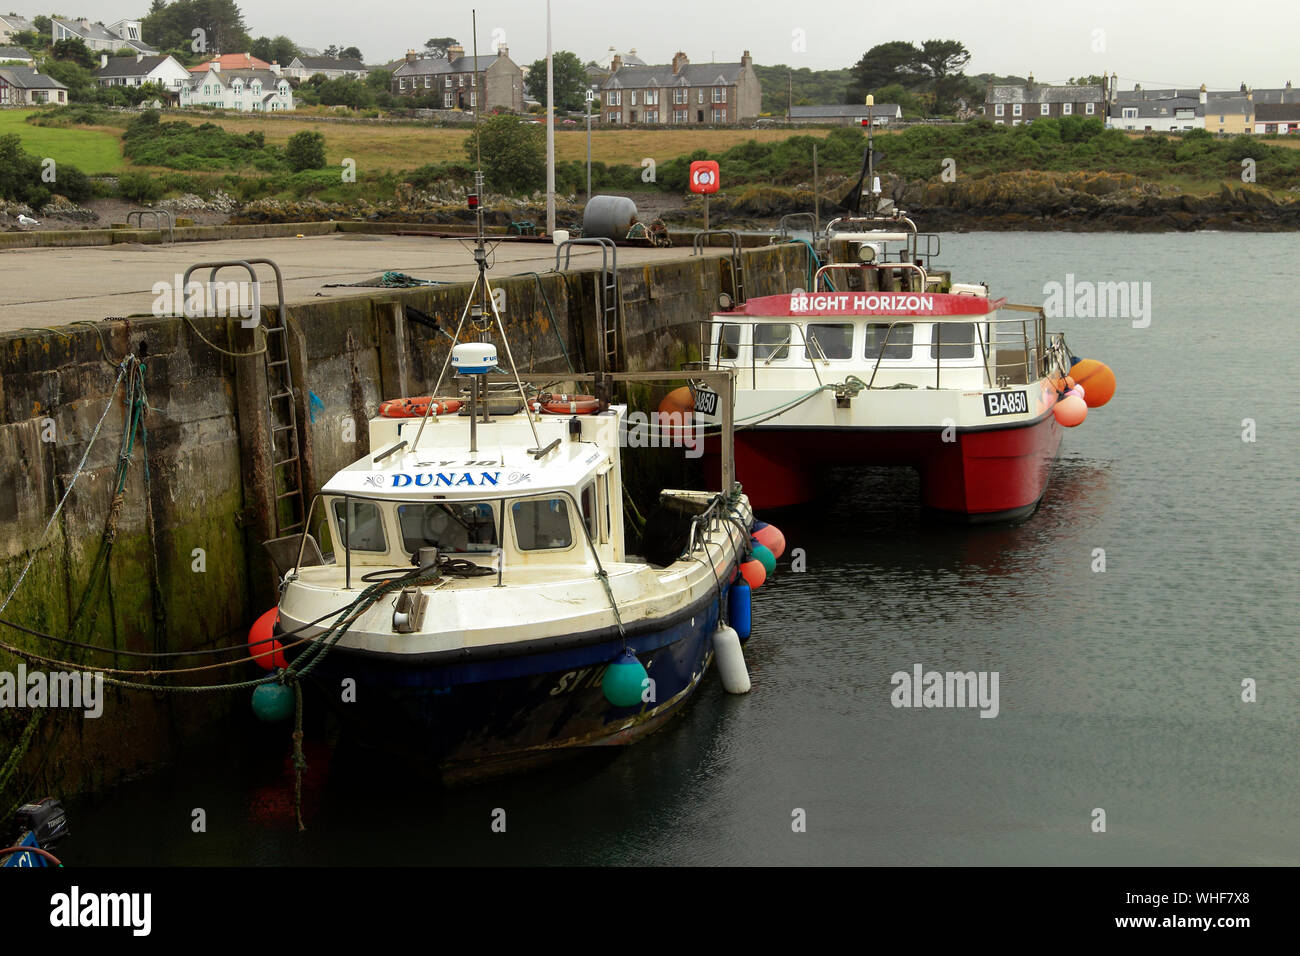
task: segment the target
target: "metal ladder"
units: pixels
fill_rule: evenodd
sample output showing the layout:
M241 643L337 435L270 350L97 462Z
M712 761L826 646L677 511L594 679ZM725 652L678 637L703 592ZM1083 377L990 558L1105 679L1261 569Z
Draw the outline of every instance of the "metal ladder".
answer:
M288 326L282 273L277 264L266 257L249 259L199 263L192 266L185 273L182 288L188 288L191 273L201 268L210 268L208 283L209 290L221 268L236 267L247 270L255 292L256 317L242 322L245 327L254 327L261 321L260 286L253 263L269 265L276 276L277 308L264 332L268 427L272 490L275 502L273 517L277 538L296 533L304 529L306 514L303 488L295 388L289 356Z
M694 234L692 255L701 255L704 247L712 244L710 240L714 235L729 237L731 244L730 265L732 293L736 305L743 305L747 300L745 289L744 266L739 234L732 230L705 230Z
M572 245L597 245L601 248L602 260L600 273L596 278L596 286L600 332L601 373L617 371L619 363L619 307L620 303L617 261L617 246L611 238L592 238L568 239L558 245L556 251L555 271L560 272L560 255L564 252L564 270L569 269Z

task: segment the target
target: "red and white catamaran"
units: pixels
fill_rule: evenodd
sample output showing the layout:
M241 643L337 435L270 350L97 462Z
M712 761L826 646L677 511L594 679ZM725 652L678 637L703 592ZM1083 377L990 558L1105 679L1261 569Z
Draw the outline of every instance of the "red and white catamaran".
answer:
M756 509L796 505L816 498L818 476L833 465L909 465L920 473L922 503L932 510L973 521L1013 519L1032 513L1043 497L1065 425L1078 423L1087 410L1082 401L1069 401L1073 360L1060 332L1048 333L1043 309L991 298L985 285L952 283L947 273L928 270L931 248L907 217L897 214L834 221L817 245L834 261L817 269L811 291L759 297L712 315L701 346L706 365L737 368L735 452L738 477ZM1104 372L1088 405L1103 404L1113 390L1113 375L1098 363ZM708 397L696 391L696 408L707 411Z

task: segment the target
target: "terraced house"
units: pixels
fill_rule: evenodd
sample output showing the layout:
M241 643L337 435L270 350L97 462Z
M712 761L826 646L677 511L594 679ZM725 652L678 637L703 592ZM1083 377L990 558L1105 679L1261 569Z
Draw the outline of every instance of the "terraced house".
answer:
M180 107L207 106L251 112L281 112L295 110L291 86L287 78L267 70L245 69L225 70L211 67L206 73L199 75L180 91Z
M450 46L446 58L418 58L413 50L408 50L405 61L392 72L391 92L396 95L435 95L442 109L477 110L481 101L484 110L502 109L521 113L524 108L524 91L523 70L509 58L508 46L501 44L495 54L476 57L466 56L461 45Z
M1104 79L1100 84L1072 84L1062 85L1038 84L1030 74L1025 85L987 85L984 110L986 117L995 124L1015 126L1031 123L1038 118L1058 118L1075 115L1105 120L1108 82Z
M746 122L757 117L761 108L761 85L752 66L752 58L746 49L739 62L691 64L686 54L678 50L669 65L627 65L616 55L611 62L611 73L602 86L602 118L606 123L618 125L720 125Z

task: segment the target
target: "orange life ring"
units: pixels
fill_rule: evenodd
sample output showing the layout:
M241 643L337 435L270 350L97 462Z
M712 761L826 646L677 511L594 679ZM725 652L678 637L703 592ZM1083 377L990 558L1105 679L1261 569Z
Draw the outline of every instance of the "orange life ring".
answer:
M593 395L573 394L573 395L548 393L540 396L538 401L534 403L534 408L550 414L590 414L598 411L600 407L600 401Z
M388 400L382 403L379 409L379 415L386 417L423 417L430 412L435 415L456 413L462 406L462 402L457 399L441 398L434 400L427 396ZM430 411L431 402L433 406Z

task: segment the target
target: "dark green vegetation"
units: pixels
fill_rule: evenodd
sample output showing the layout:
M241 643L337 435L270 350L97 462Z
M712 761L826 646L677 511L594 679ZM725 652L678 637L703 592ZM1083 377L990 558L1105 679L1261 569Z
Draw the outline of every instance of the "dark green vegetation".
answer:
M584 109L587 77L583 63L573 52L559 51L552 54L552 87L556 109L576 111ZM525 87L530 95L545 105L546 99L546 59L542 58L533 62L525 71Z
M835 104L845 102L846 91L852 79L852 72L848 69L814 71L806 67L797 69L784 65L764 66L754 64L753 68L760 81L762 89L762 112L774 116L785 116L788 106Z
M63 163L48 174L40 159L22 149L21 142L16 134L0 135L0 199L25 203L35 209L45 204L56 192L74 201L81 201L91 197L93 190L90 178L74 166Z

